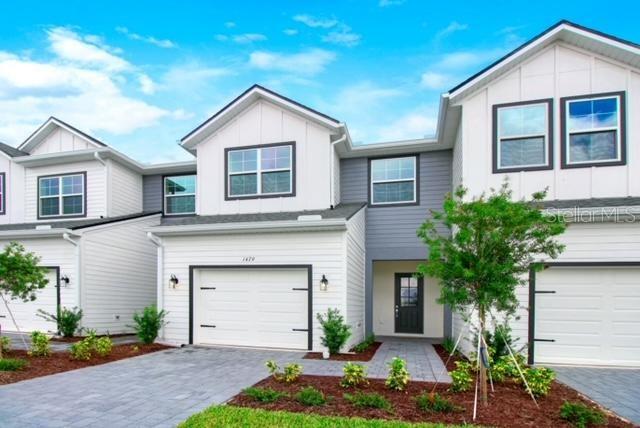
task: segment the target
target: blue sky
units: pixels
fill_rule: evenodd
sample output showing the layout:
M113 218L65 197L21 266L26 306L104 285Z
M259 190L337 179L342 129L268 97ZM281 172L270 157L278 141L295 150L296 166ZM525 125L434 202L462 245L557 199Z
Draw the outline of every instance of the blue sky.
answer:
M177 145L177 141L210 115L255 82L261 84L346 122L355 141L363 143L418 137L434 134L439 94L562 18L640 43L639 8L637 2L616 1L616 7L604 8L600 2L432 2L413 0L352 0L337 2L234 1L126 2L113 1L13 2L5 4L0 18L0 140L16 146L51 114L91 134L142 162L160 162L189 159L189 155Z

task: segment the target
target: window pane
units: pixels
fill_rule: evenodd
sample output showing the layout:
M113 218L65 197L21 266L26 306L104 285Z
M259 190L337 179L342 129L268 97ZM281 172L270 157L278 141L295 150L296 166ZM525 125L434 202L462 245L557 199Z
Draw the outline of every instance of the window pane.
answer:
M261 152L261 169L274 169L291 168L291 163L290 156L291 148L290 146L281 146L277 147L263 148Z
M263 173L261 177L262 179L262 193L286 193L291 192L291 187L290 178L291 174L288 170L283 172L275 172Z
M62 194L79 194L83 193L83 176L63 176L62 179Z
M542 165L546 164L545 155L545 139L541 137L539 138L528 138L509 140L504 140L500 141L500 167L512 167L521 166Z
M528 105L516 107L507 107L499 108L498 112L499 130L499 137L506 137L547 134L547 120L546 116L547 108L547 104L539 104L537 105Z
M401 278L400 293L400 302L401 306L405 307L409 306L410 307L418 305L418 283L416 278L410 278L404 277Z
M63 199L63 214L67 215L72 214L83 214L83 196L64 196Z
M373 186L373 193L372 202L375 203L404 202L414 202L414 181L407 181L405 182L375 183Z
M569 102L569 117L568 121L569 131L591 129L595 129L605 127L615 127L618 125L617 102L617 98L607 98L607 99L572 101Z
M249 150L233 151L229 152L229 172L236 172L257 171L257 150L253 149L254 150Z
M195 196L193 195L191 196L183 196L169 197L167 198L166 211L167 214L190 214L195 213Z
M44 216L59 215L59 200L56 196L56 198L44 198L40 200L41 208L41 215Z
M602 132L583 134L578 134L570 135L570 162L600 161L605 160L614 160L618 159L618 154L616 138L616 131L608 131Z
M165 185L165 195L188 194L194 194L196 191L196 177L192 175L189 176L171 177L166 178Z
M246 174L242 175L233 175L229 177L230 183L230 195L252 195L257 193L257 174Z
M395 158L391 159L379 159L371 161L372 179L375 181L386 180L409 179L413 179L415 172L415 158Z
M59 178L44 178L40 180L40 196L50 196L59 194Z

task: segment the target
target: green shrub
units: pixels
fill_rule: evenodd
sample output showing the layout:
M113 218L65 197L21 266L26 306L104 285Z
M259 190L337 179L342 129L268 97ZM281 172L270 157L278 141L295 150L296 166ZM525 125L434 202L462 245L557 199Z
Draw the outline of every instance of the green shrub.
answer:
M27 365L27 361L21 359L5 358L0 360L0 371L17 371L23 369Z
M286 393L277 391L270 388L250 387L243 390L243 393L256 401L264 403L269 403L274 402L288 395Z
M105 336L97 339L94 344L93 348L98 355L102 357L105 357L111 354L113 346L112 340L109 337Z
M455 341L450 337L446 337L443 341L442 346L447 353L449 355L453 355L455 346Z
M551 369L543 367L538 367L534 368L530 367L523 370L523 373L528 386L528 389L525 385L526 392L531 392L534 396L539 397L547 395L555 378L555 372ZM515 379L520 383L523 383L520 377Z
M269 371L270 375L274 377L274 379L279 380L280 380L279 376L280 376L278 364L273 360L268 360L265 364Z
M518 339L513 339L511 327L506 322L503 324L496 324L493 333L486 331L485 338L487 345L493 358L497 359L501 357L510 355L508 347L509 348L513 349L513 344Z
M92 344L90 340L84 339L80 341L73 344L70 348L70 354L73 359L83 361L87 361L91 359L92 353Z
M4 352L7 352L11 350L11 339L7 336L0 336L0 350Z
M150 344L154 342L158 335L160 329L166 324L164 320L166 314L164 310L158 311L154 304L144 308L142 314L134 313L133 318L135 325L131 326L135 331L139 339L145 344Z
M565 401L560 409L560 417L570 423L575 427L580 428L586 428L590 426L603 425L606 423L606 418L603 412L599 410L591 408L581 403L573 403Z
M300 390L296 395L296 400L302 404L308 406L320 406L325 404L327 400L325 396L322 392L318 390L313 387L309 386Z
M395 356L389 364L389 374L385 382L385 384L388 388L396 390L401 391L405 389L408 383L410 378L409 373L406 367L406 362L402 359Z
M368 384L367 378L367 369L364 365L348 362L343 366L343 371L344 375L341 381L341 386L346 388L358 386L364 384Z
M472 374L473 370L472 366L469 362L463 361L455 361L456 369L450 372L450 374L452 381L451 391L456 392L464 392L469 390L473 381L473 377Z
M350 330L350 326L345 323L343 318L338 309L333 309L329 308L326 315L317 314L317 318L323 329L324 335L321 339L323 345L328 348L330 354L337 354L346 343L351 334Z
M353 347L353 351L357 353L361 353L366 351L370 346L374 344L375 340L375 334L371 334L367 336L363 342L361 342Z
M33 331L31 334L31 349L30 347L29 355L38 357L49 356L51 353L50 345L49 341L50 341L49 337L45 334L39 331Z
M418 407L422 410L427 412L448 413L458 412L464 409L454 404L449 400L443 397L436 393L424 393L416 397L416 402Z
M349 394L345 393L344 398L355 406L361 408L373 408L382 409L391 412L392 410L392 405L385 397L380 394L376 393L369 393L357 392L354 394Z
M503 356L498 358L491 366L490 370L493 381L498 382L502 382L506 379L519 379L520 375L518 367L524 372L527 366L525 358L522 354L515 354L515 358L519 366L514 363L512 356Z
M56 323L58 331L65 337L73 337L75 333L79 331L79 325L83 315L82 310L75 307L72 309L62 308L57 315L51 314L39 308L37 315L38 316L48 321Z
M287 364L284 368L283 372L280 372L280 368L274 360L270 360L265 363L265 365L268 369L270 374L278 381L283 381L287 383L291 383L296 381L302 373L302 366L298 364L294 363Z

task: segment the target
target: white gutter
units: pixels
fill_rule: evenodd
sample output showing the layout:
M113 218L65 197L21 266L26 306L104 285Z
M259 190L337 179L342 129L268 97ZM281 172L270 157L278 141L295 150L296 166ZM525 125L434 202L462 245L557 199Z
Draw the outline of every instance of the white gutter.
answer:
M81 261L80 242L72 239L69 233L63 233L63 239L71 243L75 247L76 265L76 289L77 307L82 310L81 293Z
M101 158L100 154L97 150L95 153L94 151L94 158L104 166L106 166L107 165L105 160Z
M147 229L148 232L151 232L157 236L168 235L220 234L239 233L274 232L303 231L308 230L312 231L345 230L346 228L347 220L343 218L338 219L314 220L295 220L263 222L224 223L208 224L166 226L158 226Z
M58 237L67 233L72 233L70 229L62 228L47 228L45 229L34 229L12 230L8 230L0 231L0 238L39 238L54 237Z
M156 245L157 249L157 310L160 311L164 309L164 248L163 244L162 239L156 236L151 232L147 232L147 237L152 243ZM162 340L164 337L164 326L160 328L159 336Z

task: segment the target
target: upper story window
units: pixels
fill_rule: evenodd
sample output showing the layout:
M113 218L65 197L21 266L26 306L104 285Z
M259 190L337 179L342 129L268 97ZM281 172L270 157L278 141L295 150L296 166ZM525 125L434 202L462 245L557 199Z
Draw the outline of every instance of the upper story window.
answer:
M510 172L528 170L538 170L549 169L553 168L552 141L553 130L552 123L552 99L541 100L497 105L493 105L493 169L494 173L501 172Z
M233 199L291 196L295 194L295 143L273 144L268 145L226 150L227 173L226 182L226 199Z
M38 177L38 218L42 219L56 217L82 217L86 216L86 173L65 174L65 175Z
M626 163L625 130L625 92L562 98L562 136L563 140L562 155L562 168L593 166L622 165Z
M417 197L417 156L408 156L395 158L375 159L370 159L370 205L376 205L414 204L418 202Z
M4 172L0 172L0 215L4 215L6 212L6 207L5 202L6 204L5 195L6 190L5 181L5 174Z
M181 176L172 176L164 177L164 215L182 215L195 214L196 186L196 175L183 175Z

